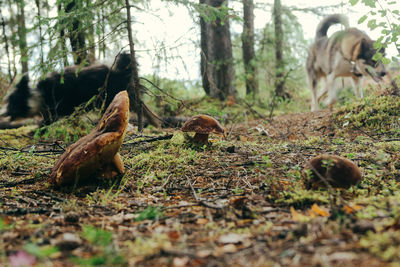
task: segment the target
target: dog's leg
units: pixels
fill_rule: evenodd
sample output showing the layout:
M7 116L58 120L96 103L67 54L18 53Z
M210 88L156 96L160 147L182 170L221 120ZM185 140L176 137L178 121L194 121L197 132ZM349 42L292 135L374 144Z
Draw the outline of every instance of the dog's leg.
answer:
M359 98L363 98L363 94L362 85L363 77L357 77L353 76L351 80L352 82L353 89L355 96Z
M317 87L318 85L318 79L315 77L310 77L309 80L310 85L312 92L312 98L311 111L317 111L319 110L318 97Z
M337 89L334 82L335 80L335 75L336 74L332 73L328 75L327 76L326 78L325 91L327 91L328 96L325 102L328 105L332 106L337 100Z
M321 102L322 99L326 97L327 93L326 78L327 77L323 77L322 81L323 81L322 87L322 91L319 93L318 98L318 103Z

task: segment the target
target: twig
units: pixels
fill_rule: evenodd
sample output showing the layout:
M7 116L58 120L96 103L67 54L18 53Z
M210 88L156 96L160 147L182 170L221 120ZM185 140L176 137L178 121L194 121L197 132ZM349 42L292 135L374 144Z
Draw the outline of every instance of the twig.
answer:
M42 180L44 180L42 176L41 178L30 178L19 181L9 182L4 182L0 183L0 188L8 187L12 187L23 184L33 184Z
M188 176L186 176L188 182L192 190L195 200L200 204L205 207L215 209L222 209L226 208L225 206L215 205L205 200L203 200L198 197L196 192Z
M125 143L121 146L125 147L134 146L141 143L146 143L158 141L163 140L167 140L172 138L174 136L172 135L163 135L165 136L161 136L148 139L135 142L131 143Z
M0 214L12 215L16 215L35 214L44 214L54 212L60 212L60 209L56 208L54 209L44 208L40 207L40 208L29 209L23 208L18 208L10 210L2 210L1 209Z

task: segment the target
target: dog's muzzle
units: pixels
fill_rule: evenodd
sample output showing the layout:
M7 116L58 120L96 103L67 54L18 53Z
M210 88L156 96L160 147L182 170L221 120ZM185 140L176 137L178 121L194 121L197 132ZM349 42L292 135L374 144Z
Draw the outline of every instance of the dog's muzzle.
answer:
M363 76L362 74L357 68L356 64L354 62L350 62L352 66L351 73L357 77L359 77Z
M386 75L386 72L384 71L377 72L375 68L371 66L367 65L365 69L365 70L371 77L375 82L380 83L385 75Z

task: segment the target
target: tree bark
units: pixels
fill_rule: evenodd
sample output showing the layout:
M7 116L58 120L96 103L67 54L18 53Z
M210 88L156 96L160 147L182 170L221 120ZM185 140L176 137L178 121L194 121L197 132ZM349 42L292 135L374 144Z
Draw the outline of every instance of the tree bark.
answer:
M95 42L95 32L94 25L95 24L91 23L88 29L88 40L89 50L88 59L90 64L96 61L96 54L95 47L96 49ZM87 0L86 3L88 8L89 7L90 9L91 4L91 0ZM95 18L91 18L90 21L94 21Z
M245 73L246 91L247 96L251 94L254 96L258 94L258 86L257 71L255 63L254 37L254 4L253 0L243 0L243 21L244 19L242 38L242 50L244 65Z
M132 74L130 83L128 87L128 93L130 98L130 102L131 108L137 113L138 121L138 131L141 132L143 128L143 112L141 100L140 87L140 82L138 74L137 64L135 54L133 37L132 36L131 22L130 5L129 0L125 0L125 3L127 11L127 26L129 42L131 60L131 64L133 64L132 69Z
M275 58L276 62L275 69L275 95L279 97L285 97L284 86L284 73L283 50L283 38L282 15L282 8L280 0L274 0L274 9L273 9L275 32Z
M63 65L64 68L69 65L68 61L67 52L66 42L65 35L65 24L63 20L60 20L59 23L60 27L59 29L60 41L61 49L60 54L61 52ZM60 14L62 9L61 3L57 4L57 10L60 18Z
M12 82L14 75L12 74L12 70L10 54L9 47L9 42L6 31L4 18L2 13L0 9L1 22L3 37L3 41L5 45L6 54L7 56L8 74L9 81Z
M87 52L85 46L85 35L82 29L81 28L81 23L79 19L78 18L74 18L72 24L72 28L70 28L69 34L72 51L74 62L77 65L87 60ZM77 10L78 6L77 7L76 1L71 1L65 8L66 13L71 13Z
M40 0L35 0L35 3L37 8L38 22L39 31L40 49L40 63L42 67L44 62L43 41L42 29L41 20L41 13Z
M142 102L142 98L140 90L141 86L137 67L138 65L136 59L133 39L131 25L131 20L130 5L129 0L125 0L125 3L127 11L127 28L129 41L130 55L131 56L132 72L131 80L129 84L127 89L130 100L130 104L131 110L133 110L137 113L138 121L138 130L140 133L143 129L143 116L144 114L151 124L157 127L161 127L161 122L157 116Z
M14 12L12 6L12 0L9 0L8 3L10 17L9 26L11 32L11 36L16 36L17 34L15 31L15 29L16 25ZM17 43L14 37L10 41L12 48L12 64L14 76L17 74L16 60L17 44Z
M28 50L26 38L26 31L27 33L25 22L25 5L24 0L19 0L15 3L17 3L18 15L17 13L18 21L18 26L17 30L18 36L18 43L20 51L21 59L20 58L22 70L23 74L24 73L28 72L29 68L28 67Z
M203 17L200 18L201 34L201 71L203 87L207 95L213 98L219 98L220 100L224 100L231 96L236 96L236 90L233 85L234 73L232 49L232 45L230 35L229 21L228 17L223 19L219 18L212 22L206 22ZM228 1L222 0L200 0L200 4L205 4L217 8L218 8Z

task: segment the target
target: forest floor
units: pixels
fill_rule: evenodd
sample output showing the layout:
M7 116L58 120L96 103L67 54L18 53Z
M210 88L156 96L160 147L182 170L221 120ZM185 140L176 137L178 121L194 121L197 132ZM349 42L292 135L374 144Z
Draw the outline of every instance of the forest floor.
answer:
M63 143L34 138L30 127L0 131L0 266L32 266L80 266L311 266L382 266L400 264L400 143L399 132L400 104L397 98L380 96L341 109L277 116L270 120L263 118L227 124L228 139L212 136L211 145L202 147L191 144L178 129L147 129L142 136L129 131L120 152L127 170L120 182L91 185L65 190L54 190L45 179L62 150ZM305 186L307 161L313 157L325 153L343 156L355 162L362 169L363 179L360 184L349 189L322 189L307 190ZM156 141L152 138L172 134L173 138Z

